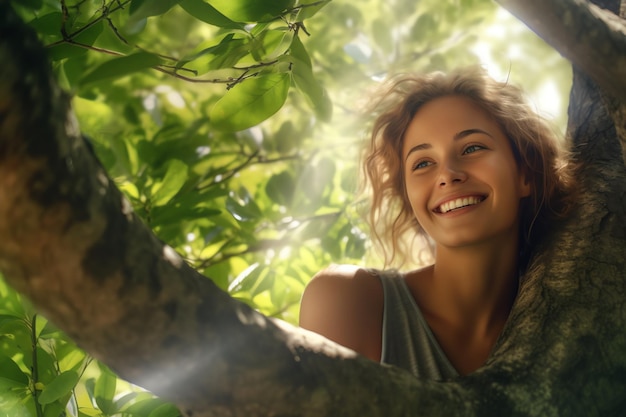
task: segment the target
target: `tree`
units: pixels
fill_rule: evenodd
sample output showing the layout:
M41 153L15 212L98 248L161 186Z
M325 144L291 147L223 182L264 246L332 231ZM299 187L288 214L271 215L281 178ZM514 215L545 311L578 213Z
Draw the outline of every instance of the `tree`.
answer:
M158 240L137 218L93 156L73 123L68 119L68 101L52 80L38 43L3 2L0 52L11 64L1 69L0 144L1 193L0 204L0 265L8 281L26 295L82 346L127 378L175 401L187 415L405 415L498 414L527 415L614 414L621 410L624 385L624 318L621 298L624 288L624 162L617 138L623 138L622 79L612 77L612 95L599 93L588 79L578 72L571 100L569 130L574 141L583 189L578 210L559 230L533 262L502 338L486 366L475 374L446 383L422 383L399 370L374 364L315 336L263 316L233 300L185 264L173 251ZM584 2L571 2L571 10L593 11L598 32L611 20ZM621 42L602 44L607 56L622 56ZM181 170L167 167L154 196ZM596 80L607 80L593 68L582 66L578 63ZM613 118L599 104L603 99ZM543 4L555 6L566 3L554 1ZM556 21L546 27L559 28Z

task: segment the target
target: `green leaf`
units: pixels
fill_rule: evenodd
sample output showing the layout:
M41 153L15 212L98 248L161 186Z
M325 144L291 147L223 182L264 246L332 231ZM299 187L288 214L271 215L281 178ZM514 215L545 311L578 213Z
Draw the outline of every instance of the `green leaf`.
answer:
M310 56L302 42L298 36L292 41L290 52L291 56L301 61L303 64L312 69L312 64Z
M20 321L24 320L20 317L12 314L2 314L2 312L0 312L0 334L2 334L3 324L8 323L15 321Z
M185 192L177 194L169 201L167 205L157 207L153 207L151 214L152 219L151 225L159 225L173 223L181 224L181 218L187 221L204 218L205 219L212 216L218 215L223 211L223 207L213 201L228 194L228 190L218 187L214 187L202 193L195 192Z
M124 411L124 415L128 414L134 416L149 416L151 412L157 409L163 405L167 404L164 400L157 398L150 398L143 400L139 401L130 406Z
M148 17L161 15L167 12L174 6L180 2L180 0L132 0L130 8L130 16L129 23L131 25L140 20Z
M341 246L339 240L327 236L322 238L321 242L323 250L330 255L334 261L335 260L341 259L342 255L342 251Z
M83 363L86 358L86 354L81 350L71 343L68 343L61 346L57 346L56 351L56 356L58 361L58 365L60 369L71 370L77 370Z
M58 371L56 359L52 354L47 351L41 346L37 346L37 362L39 378L39 381L47 385L53 382L58 376ZM33 366L30 363L29 366Z
M1 415L8 417L33 417L34 408L32 405L32 401L21 392L17 390L8 389L10 390L4 390L0 395L0 409L3 414ZM0 376L0 389L2 389L2 379Z
M183 218L186 221L201 219L206 219L213 216L219 215L222 211L218 209L203 206L193 207L185 205L178 205L171 207L171 203L163 206L153 208L151 226L165 225L175 223L179 224Z
M132 401L136 399L140 394L146 394L144 393L134 392L130 392L126 394L125 394L120 397L115 401L115 405L119 410L123 410L126 406L128 404Z
M83 87L89 84L114 78L119 78L132 73L159 65L161 61L159 57L153 54L144 52L134 54L114 59L105 62L86 74L79 82Z
M81 55L74 57L70 57L64 60L62 64L63 72L67 81L67 89L73 89L77 86L80 79L88 66L87 60L85 55Z
M29 22L29 26L33 27L39 34L44 35L56 35L60 36L61 35L60 31L63 14L59 11L49 13L45 14L34 19Z
M23 358L22 360L28 369L32 364L32 343L31 332L27 323L23 320L7 320L0 323L0 346L4 354L13 357L17 352L22 352Z
M167 170L163 179L160 183L155 184L153 191L152 202L154 206L160 206L167 203L178 193L185 183L188 177L188 166L183 162L174 158L167 163Z
M1 373L0 377L10 384L15 383L15 386L27 386L29 382L29 378L12 359L7 356L0 354L0 367Z
M43 417L56 417L63 416L64 414L65 408L66 410L65 404L54 403L50 403L50 404L45 405L43 415Z
M6 285L0 273L0 330L3 324L3 320L12 321L15 319L21 320L28 315L26 310L29 309L28 304L25 300L22 300L21 295Z
M289 206L292 202L295 184L293 176L287 171L284 171L280 173L273 175L266 184L265 189L266 193L270 198L271 200L280 205L285 206Z
M36 10L41 8L43 4L43 0L20 0L20 5L24 7L27 7L31 9Z
M438 22L432 15L427 13L419 16L411 29L411 37L416 40L421 40L423 41L428 40L429 36L433 33L437 33L437 28Z
M392 29L385 19L379 18L374 20L372 24L372 31L374 39L380 48L387 54L393 53L394 43L392 35Z
M256 284L252 291L253 297L266 291L271 290L274 286L276 275L275 273L267 268L265 268L264 274L262 274L261 278Z
M298 181L295 189L298 191L293 205L294 210L299 215L309 215L317 211L319 207L328 197L328 193L332 188L332 182L336 171L335 162L330 158L325 157L314 164L310 164L306 165L298 177Z
M76 385L78 383L79 377L78 373L74 371L67 371L58 375L51 383L47 385L38 397L38 402L43 405L49 404L60 399L69 394Z
M263 32L262 35L257 37L255 42L253 43L254 47L250 52L258 62L267 62L275 60L288 51L293 41L295 32L285 27L282 28L269 30Z
M281 124L277 132L265 142L266 147L272 145L276 151L283 153L287 153L295 149L298 149L302 142L302 135L299 135L295 129L293 121L289 120Z
M180 417L181 414L176 406L168 403L169 404L163 404L151 411L148 417Z
M328 216L324 216L312 220L303 228L298 232L298 237L303 240L324 238L328 234L329 230L336 222L336 218Z
M101 373L96 382L94 390L94 394L97 405L105 414L114 414L117 412L117 408L113 400L116 392L117 377L103 365L99 364Z
M301 22L306 19L313 17L318 11L328 4L332 0L308 0L299 2L299 6L303 6L299 11L297 17L297 21Z
M216 26L228 29L244 29L244 25L234 21L225 16L211 5L201 0L182 0L179 5L188 13L197 19L214 26Z
M290 75L286 73L275 73L266 75L260 75L254 78L248 79L241 83L236 85L223 96L215 105L210 113L211 124L218 130L229 131L239 131L256 125L273 115L282 107L286 100L290 83Z
M211 4L222 13L234 21L243 22L260 22L271 19L278 16L293 5L294 0L265 0L261 1L257 0L212 0Z
M241 204L236 200L229 196L226 200L225 205L227 210L237 221L242 222L258 219L262 215L257 205L252 201L246 204Z
M347 256L356 259L361 259L364 255L366 250L365 243L365 238L358 234L353 232L349 235L345 251Z
M228 288L228 293L233 293L245 291L249 291L256 284L260 274L265 270L265 266L260 265L258 262L251 265L239 274L231 283Z
M37 338L39 338L48 324L48 320L44 317L40 315L36 315L36 331L35 333ZM51 330L49 327L46 331L48 334Z
M67 43L61 43L47 49L49 58L54 61L58 61L62 59L75 57L84 55L88 53L88 49L87 48ZM93 45L103 32L105 22L101 21L92 25L73 38L74 41L80 44L89 46ZM60 25L60 20L58 24Z
M323 121L328 121L331 119L333 107L330 98L323 87L319 83L315 77L312 70L310 58L300 39L296 37L292 43L290 60L292 61L292 70L294 82L297 88L305 97L318 118Z
M103 415L101 411L95 408L91 408L83 407L82 408L78 410L78 417L102 417L102 414Z
M93 378L88 378L87 380L83 381L83 385L86 391L90 398L95 398L95 393L94 395L95 387L95 379Z
M212 45L204 48L200 51L186 58L178 64L179 66L196 71L199 76L211 70L231 67L235 65L238 61L249 53L248 39L242 38L237 38L232 33L227 35L216 45Z

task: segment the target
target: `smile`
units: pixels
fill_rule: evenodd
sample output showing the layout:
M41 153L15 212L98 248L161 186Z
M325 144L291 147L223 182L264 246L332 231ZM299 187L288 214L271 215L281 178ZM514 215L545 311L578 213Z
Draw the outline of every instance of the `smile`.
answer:
M469 206L475 205L483 201L485 197L475 196L469 196L467 197L458 198L445 202L438 207L433 211L440 213L446 213L458 209Z

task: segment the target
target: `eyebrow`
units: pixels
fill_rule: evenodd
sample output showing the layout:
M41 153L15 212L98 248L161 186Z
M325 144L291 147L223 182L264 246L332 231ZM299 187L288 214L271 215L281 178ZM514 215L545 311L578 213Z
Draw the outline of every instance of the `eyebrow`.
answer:
M473 134L483 134L493 138L493 136L488 132L481 129L475 128L471 128L473 129L468 129L461 131L457 133L453 136L453 140L456 141ZM412 153L418 151L428 149L433 147L430 143L422 143L412 147L407 153L405 158L405 162Z

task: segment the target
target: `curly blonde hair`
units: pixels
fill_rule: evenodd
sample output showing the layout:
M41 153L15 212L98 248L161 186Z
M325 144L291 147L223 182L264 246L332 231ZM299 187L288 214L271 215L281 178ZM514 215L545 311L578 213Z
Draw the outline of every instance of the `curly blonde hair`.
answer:
M426 103L440 97L454 95L467 97L486 111L496 120L509 140L516 162L532 185L531 195L521 201L520 237L521 243L520 268L524 268L533 248L543 238L546 225L564 216L570 205L573 180L565 158L566 154L557 136L546 121L537 114L526 101L523 93L517 86L493 80L481 67L470 67L457 70L448 74L438 72L422 75L404 75L390 80L381 96L375 103L373 112L376 116L363 166L366 184L372 195L368 219L375 244L382 250L386 266L404 264L415 256L414 248L415 239L428 239L415 217L406 193L403 165L401 154L405 132L417 111Z

